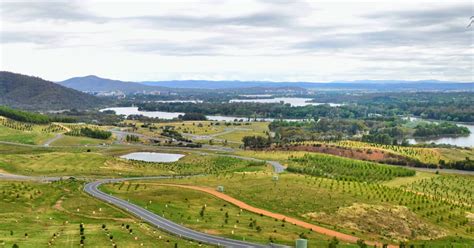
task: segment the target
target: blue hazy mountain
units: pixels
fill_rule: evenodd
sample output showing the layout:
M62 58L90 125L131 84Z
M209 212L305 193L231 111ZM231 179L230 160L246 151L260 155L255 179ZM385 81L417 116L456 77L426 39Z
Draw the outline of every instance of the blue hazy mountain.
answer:
M474 83L430 80L413 81L393 80L368 80L346 81L322 82L282 82L260 81L220 81L198 80L149 81L137 82L129 82L102 78L95 76L87 76L83 77L76 77L60 82L61 85L82 91L94 92L105 91L115 91L119 90L128 93L147 91L156 91L170 89L224 89L247 88L256 88L254 87L264 88L295 87L309 89L332 90L360 90L383 91L443 91L447 90L474 91Z

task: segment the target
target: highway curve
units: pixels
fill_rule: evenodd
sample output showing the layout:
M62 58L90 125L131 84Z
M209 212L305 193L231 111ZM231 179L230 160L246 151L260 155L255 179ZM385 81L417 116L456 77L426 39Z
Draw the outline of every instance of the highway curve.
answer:
M163 176L161 177L127 178L115 179L106 179L93 182L86 184L84 190L93 197L100 199L120 208L138 217L152 225L158 228L181 237L204 243L220 246L241 248L248 247L276 247L276 245L264 245L231 239L207 234L192 230L186 227L177 224L145 209L129 202L105 193L99 190L98 188L101 184L110 183L128 180L149 179L157 179L172 178L170 177Z

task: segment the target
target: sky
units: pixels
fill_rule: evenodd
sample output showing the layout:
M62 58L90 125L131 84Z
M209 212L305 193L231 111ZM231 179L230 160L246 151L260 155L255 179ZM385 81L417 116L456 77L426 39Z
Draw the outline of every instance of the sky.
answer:
M173 80L197 79L202 80L239 80L324 82L347 80L416 80L473 81L474 47L473 43L474 25L469 26L474 8L473 1L383 1L361 1L231 0L108 1L10 1L0 0L0 69L30 75L38 76L48 80L59 81L75 76L96 75L103 77L128 81Z

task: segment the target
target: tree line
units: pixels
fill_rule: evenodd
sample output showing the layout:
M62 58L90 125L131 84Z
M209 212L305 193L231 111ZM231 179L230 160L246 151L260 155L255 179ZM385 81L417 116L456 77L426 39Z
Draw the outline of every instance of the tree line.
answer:
M17 121L24 122L39 124L46 124L50 123L50 119L48 116L36 113L22 111L14 109L4 106L0 106L0 115Z
M93 129L86 127L82 127L84 128L76 129L72 130L66 133L66 135L77 136L81 136L93 138L98 139L103 139L105 140L111 137L112 136L112 132L97 129Z

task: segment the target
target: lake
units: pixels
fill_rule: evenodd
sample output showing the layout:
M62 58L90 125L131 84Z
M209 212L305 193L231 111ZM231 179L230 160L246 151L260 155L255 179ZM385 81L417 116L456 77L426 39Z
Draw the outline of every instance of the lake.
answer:
M464 147L474 147L474 125L462 124L458 124L456 125L468 127L467 128L472 132L468 135L470 136L454 137L443 137L427 139L408 139L408 143L412 144L429 143L454 145Z
M165 153L149 152L136 152L128 154L119 157L131 160L136 160L150 162L165 162L163 163L175 162L179 160L181 158L185 156L186 155L178 154Z
M329 103L321 103L309 102L314 99L308 98L297 98L285 97L281 97L279 98L267 98L261 99L257 98L253 99L232 99L228 102L245 102L266 103L277 103L284 102L286 105L288 102L291 106L298 107L300 106L315 105L313 106L327 104L333 107L340 106L343 104Z
M138 110L138 107L115 107L111 108L107 108L99 110L101 111L105 111L110 110L114 111L117 115L123 115L127 116L132 115L141 115L152 118L157 118L169 120L176 118L180 115L184 115L184 113L174 112L153 111L142 111Z
M144 111L138 110L138 107L114 107L110 108L101 109L100 111L112 110L118 115L123 115L127 116L132 115L141 115L152 118L158 118L167 120L171 120L176 118L180 115L184 115L184 113L176 112L151 111ZM222 121L231 122L235 120L246 122L248 121L248 118L242 117L229 116L211 115L206 116L209 120L218 121ZM257 118L257 121L273 121L273 118ZM285 119L288 121L301 121L296 119ZM252 119L249 121L253 121L253 117Z

